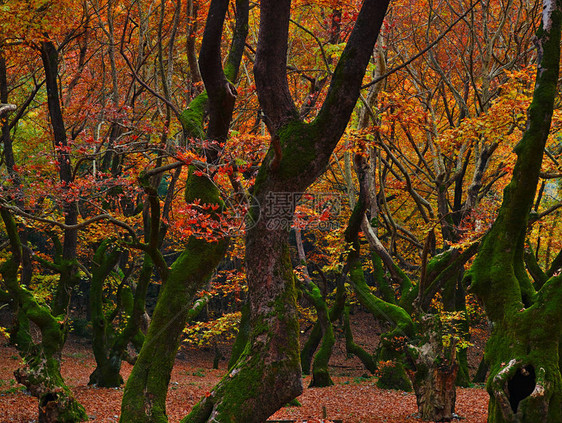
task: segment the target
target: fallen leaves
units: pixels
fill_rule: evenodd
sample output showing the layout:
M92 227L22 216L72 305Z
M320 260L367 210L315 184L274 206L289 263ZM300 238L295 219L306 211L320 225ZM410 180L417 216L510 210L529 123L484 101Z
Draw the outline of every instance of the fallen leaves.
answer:
M416 409L415 394L398 391L382 390L376 387L374 378L347 376L337 376L344 370L339 366L332 369L335 385L330 387L306 389L298 399L303 406L297 407L284 407L272 416L270 420L293 420L297 422L324 423L339 420L345 423L385 423L422 422L415 417ZM97 388L86 385L95 365L89 346L70 341L63 352L62 373L78 399L85 407L92 422L101 423L118 423L123 388ZM213 352L190 350L177 360L172 375L167 401L167 407L170 423L178 423L202 397L208 394L223 375L225 369L212 370ZM29 423L37 420L37 399L26 394L19 389L11 389L10 381L20 362L14 349L4 346L0 348L0 413L0 422ZM485 390L477 388L461 389L457 391L457 413L468 423L486 423L488 396ZM125 378L130 374L131 366L124 362L122 374ZM306 376L303 381L303 386L308 386L310 377Z

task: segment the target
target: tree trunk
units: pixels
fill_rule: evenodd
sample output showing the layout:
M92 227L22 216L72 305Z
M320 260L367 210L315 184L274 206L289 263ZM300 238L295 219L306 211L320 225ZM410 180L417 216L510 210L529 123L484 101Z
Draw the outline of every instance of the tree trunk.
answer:
M18 272L23 256L23 247L14 219L5 208L0 210L10 241L13 256L6 261L0 270L10 294L17 304L19 321L14 338L17 342L17 347L26 363L25 367L15 372L16 379L27 387L30 392L39 398L39 421L47 423L56 422L74 422L87 420L87 416L83 408L76 400L60 374L60 356L67 334L67 316L71 292L78 279L76 275L76 252L78 229L71 227L64 229L64 240L62 244L54 236L55 250L55 258L51 268L59 272L60 276L56 291L50 308L37 303L30 291L22 287L18 277ZM72 169L65 127L59 98L58 71L58 52L52 41L42 41L41 46L41 53L46 82L48 109L56 147L60 181L67 189L72 181ZM78 211L76 201L69 201L64 203L65 224L71 226L77 223ZM29 322L35 323L41 331L41 342L35 345L29 333Z
M212 391L208 397L204 398L182 422L230 421L256 423L265 421L270 415L302 392L300 373L298 340L299 334L296 306L296 294L288 243L288 229L268 230L262 222L250 230L246 247L249 288L251 335L246 349L234 367ZM256 281L264 282L256 286Z
M37 303L30 291L21 287L18 281L19 264L22 256L21 245L15 221L8 211L0 208L0 212L6 228L12 249L12 257L3 263L0 267L0 273L10 294L17 304L18 308L18 318L17 333L11 335L18 350L25 360L25 367L15 371L15 377L18 382L24 384L31 394L39 398L39 421L45 423L66 423L84 421L88 419L84 409L75 399L71 391L66 385L60 373L60 354L66 335L65 327L59 320L61 316L53 316L48 308ZM41 344L35 344L29 332L29 322L36 324L41 332Z
M197 291L207 282L226 253L228 241L224 236L219 234L219 240L208 240L191 236L181 256L174 262L161 291L145 341L126 386L123 398L121 423L167 422L165 403L172 368L179 345L179 338L185 326L190 304ZM182 114L181 121L185 137L202 137L204 112L208 100L210 118L207 133L207 140L222 143L226 141L237 92L228 78L235 80L238 72L248 28L248 18L249 4L247 0L237 0L236 25L229 54L223 72L221 54L221 43L224 21L228 6L228 0L213 0L210 7L200 54L200 67L206 90L192 101L189 109ZM188 204L200 200L200 204L217 205L219 212L225 208L218 189L210 176L196 174L194 169L190 169L185 189L185 199ZM221 150L211 147L203 149L208 163L216 164Z
M487 383L487 389L490 395L488 422L523 423L539 422L550 423L562 421L562 382L559 360L559 329L562 322L562 276L550 277L538 292L534 290L524 265L524 244L530 210L534 202L545 145L550 129L550 125L557 89L560 54L560 32L562 13L562 1L544 0L543 5L542 23L537 33L538 62L535 88L532 101L528 111L528 124L522 139L515 149L517 159L510 184L506 187L502 204L495 222L482 242L479 252L467 276L472 282L470 289L482 299L487 316L494 326L486 348L486 359L490 365L490 373Z
M242 354L248 341L250 332L250 314L249 303L246 301L242 307L241 314L241 320L239 326L239 331L238 333L232 349L231 356L228 363L228 370L232 369Z
M483 383L486 381L486 377L489 369L489 366L485 359L485 356L483 356L480 362L477 370L475 374L473 379L473 383Z
M120 387L123 383L123 379L120 374L123 359L133 364L134 360L127 352L128 345L132 343L136 349L140 350L144 341L144 335L142 331L145 316L148 317L145 313L146 294L152 277L154 266L149 254L144 254L142 267L139 275L134 294L130 287L126 285L118 290L118 300L114 310L109 317L102 311L103 297L103 284L107 276L120 258L121 252L115 248L106 254L110 242L105 240L97 250L94 260L95 265L90 286L90 305L93 334L92 344L97 367L90 376L89 384L104 387ZM116 330L113 322L119 311L123 311L126 316L126 325L120 330Z
M350 272L351 284L361 304L377 319L388 322L394 326L391 331L381 336L380 345L377 354L377 368L379 375L377 386L383 389L397 389L407 391L411 390L410 383L404 367L405 358L402 346L404 340L414 335L414 322L404 309L394 304L388 303L376 297L371 291L365 280L362 264L358 257L351 265Z
M322 339L322 330L320 321L317 321L313 327L307 340L301 350L301 366L303 374L309 375L314 355L315 352ZM344 283L344 279L346 276L348 265L346 265L338 279L334 303L329 310L329 320L331 324L337 321L341 316L344 310L346 299L346 291Z
M377 364L374 359L372 355L365 350L354 342L353 335L351 328L349 316L350 308L347 304L344 309L343 315L344 323L344 329L346 341L346 351L348 356L352 354L358 357L366 368L372 374L376 373L377 368Z
M90 284L90 293L89 297L93 335L92 340L92 346L96 363L96 368L90 376L89 383L103 387L118 387L123 383L123 379L120 375L120 370L121 364L120 357L111 359L108 358L108 351L111 346L112 339L114 334L112 323L107 321L103 308L103 286L107 277L113 268L118 262L121 251L116 248L111 248L111 240L104 240L101 245L97 248L94 257L94 267Z
M419 342L419 346L410 345L407 347L410 366L407 370L415 392L420 418L427 421L451 421L454 416L456 396L455 383L459 366L456 359L456 345L453 341L444 346L443 333L439 316L425 314L421 319L421 331L423 341Z
M185 249L173 265L166 281L161 290L143 346L127 382L123 397L120 422L167 422L165 403L171 373L179 345L179 338L184 328L192 300L196 293L209 279L226 251L227 241L223 239L213 243L191 236ZM212 204L221 204L217 189L211 181L200 183L201 203ZM198 179L207 178L189 175Z
M322 338L322 330L319 322L316 322L313 327L310 333L308 338L302 347L300 359L301 359L301 368L304 375L310 375L313 358L317 348Z
M332 324L326 302L319 288L310 280L305 288L307 297L317 311L317 317L322 329L322 342L313 362L312 377L309 387L326 387L334 384L329 374L328 366L335 340Z
M264 421L279 408L302 392L298 339L299 333L296 306L296 298L288 240L296 203L302 194L324 170L335 147L345 128L357 101L362 79L388 5L386 1L369 0L365 1L334 74L324 103L316 119L311 124L300 121L289 90L286 69L289 21L291 0L265 0L261 2L259 37L254 70L259 100L264 112L264 118L272 137L272 144L259 170L254 187L254 195L263 212L261 218L254 216L257 224L246 233L246 264L250 305L251 336L246 350L235 366L182 422L203 422L210 421L255 423Z
M28 391L33 395L39 398L39 403L38 422L43 423L74 423L88 420L89 419L85 412L84 408L76 401L71 391L65 384L60 372L60 357L51 354L44 349L29 357L29 360L25 368L18 369L14 373L16 380L25 386Z

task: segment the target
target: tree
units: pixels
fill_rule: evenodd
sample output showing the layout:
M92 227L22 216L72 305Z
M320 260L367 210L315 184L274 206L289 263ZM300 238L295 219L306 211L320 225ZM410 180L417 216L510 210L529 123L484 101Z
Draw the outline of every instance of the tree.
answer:
M16 372L16 378L39 398L39 419L46 421L76 421L88 418L84 410L76 401L60 375L60 356L70 328L70 301L74 289L91 275L88 269L89 252L97 241L91 231L80 240L79 231L96 221L110 219L109 215L94 213L118 198L126 202L125 195L109 195L99 202L93 193L104 190L106 181L123 194L123 185L116 184L96 168L96 161L103 152L99 147L89 154L92 139L85 135L89 121L83 117L88 111L89 102L71 101L80 95L80 80L88 59L90 10L83 3L79 6L70 2L54 2L36 9L29 5L11 3L8 12L19 17L11 22L17 28L6 37L2 32L2 48L10 51L12 95L21 105L14 119L3 127L3 142L7 157L8 178L2 181L2 216L13 254L2 265L3 283L11 297L16 315L16 323L11 331L11 339L25 359L26 366ZM53 141L51 149L29 141L34 137L26 134L16 138L18 126L43 85L47 92L37 96L46 101L48 113L39 112L38 117L45 121L44 140ZM58 274L52 298L38 298L33 291L34 279L39 279L44 271ZM33 161L22 160L16 171L12 138L28 142L19 145L20 157L36 148L44 150L50 161L46 165L36 156ZM17 89L34 79L40 62L45 79L34 83L29 94ZM99 272L92 266L98 290L114 264ZM2 59L0 84L3 98L10 87L6 78L5 63ZM76 61L69 59L63 72L60 65L65 59L65 54L76 45L78 52ZM24 55L30 63L30 77L18 67ZM30 335L32 324L37 325L42 335L38 342ZM119 378L120 350L114 355L119 365L112 367L114 378ZM48 258L47 237L52 239L52 258ZM123 223L130 236L135 237L134 229ZM96 359L101 357L99 345L95 341ZM99 372L94 372L96 383L104 379ZM13 47L21 44L27 56ZM30 259L32 249L36 252L33 264ZM33 59L38 51L41 61ZM92 315L99 318L97 308ZM39 230L31 231L32 225Z
M562 275L550 276L539 289L535 289L525 269L524 254L526 233L530 212L536 193L545 146L549 134L559 73L562 2L546 0L543 4L542 22L537 34L538 61L535 87L532 102L528 110L528 124L522 139L515 149L517 157L511 181L504 191L503 201L494 224L484 239L468 276L471 289L482 300L488 317L493 323L492 335L486 347L486 357L491 366L487 387L490 397L488 422L559 422L562 418L562 391L559 356L561 314Z
M231 370L208 395L199 402L183 422L229 421L261 422L282 406L302 392L298 339L299 334L295 300L296 294L289 248L289 232L297 199L325 169L331 154L346 127L359 95L361 83L388 6L388 1L365 0L345 48L333 74L326 97L318 114L311 123L306 123L301 120L293 102L287 81L287 46L291 0L277 1L262 1L261 6L260 27L254 72L259 101L264 114L264 119L271 136L271 145L257 175L253 193L264 212L256 225L246 231L246 267L250 308L250 336L244 352ZM275 198L286 203L283 208L270 201Z
M186 323L190 305L198 290L208 281L226 252L228 240L225 234L214 234L208 239L194 235L190 236L184 249L169 269L165 266L159 268L164 282L143 347L126 385L122 405L121 422L167 422L165 407L166 395L173 365L178 350L180 337ZM198 64L207 90L195 98L180 117L185 137L197 139L208 165L215 166L219 163L221 149L226 141L236 97L236 91L231 81L235 81L242 56L248 25L248 0L236 1L236 29L224 71L221 62L221 41L225 17L229 4L229 0L213 0L209 10ZM210 219L216 220L224 207L220 192L211 175L191 166L185 188L185 201L189 204L197 204L206 209ZM152 197L152 237L158 240L159 207L154 188L145 185ZM206 135L203 130L203 120L207 103L209 107L209 122ZM141 175L141 180L162 171L164 169L154 169ZM152 254L159 254L152 248Z
M16 379L39 399L39 419L46 422L58 421L62 422L79 421L87 418L84 409L74 398L70 390L66 386L60 373L60 356L68 331L68 313L71 291L79 280L77 269L78 208L76 199L69 192L73 180L71 159L69 154L66 130L59 97L58 72L58 51L53 42L47 39L39 44L46 81L48 110L53 132L60 179L63 193L66 197L63 206L64 219L63 242L54 231L52 237L55 251L53 261L43 260L43 264L60 275L56 290L50 307L38 303L31 293L23 285L19 278L19 268L24 262L24 250L27 246L21 241L16 224L7 203L2 206L2 217L10 242L12 257L2 265L0 272L3 276L8 292L12 297L17 311L18 322L11 334L20 352L26 358L26 366L15 373ZM29 332L29 322L35 323L42 332L41 342L34 342Z

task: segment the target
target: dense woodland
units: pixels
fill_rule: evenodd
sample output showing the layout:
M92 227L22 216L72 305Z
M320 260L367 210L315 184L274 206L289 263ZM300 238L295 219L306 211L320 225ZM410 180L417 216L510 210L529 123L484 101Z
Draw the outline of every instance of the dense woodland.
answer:
M119 416L122 423L167 422L166 397L177 351L186 345L219 350L228 347L228 371L181 422L262 422L303 392L302 374L311 374L310 386L325 387L333 384L329 365L336 336L345 336L347 354L356 355L381 388L414 391L421 419L447 422L455 417L456 387L484 381L489 395L488 422L562 422L562 381L559 351L562 323L562 118L558 85L562 0L355 1L313 0L123 0L0 0L0 113L2 132L0 167L0 311L5 317L1 333L23 358L14 378L38 399L39 422L80 422L89 418L61 376L61 352L69 335L89 337L96 364L89 383L100 387L125 387ZM384 329L372 351L355 341L349 315L359 310L369 313ZM485 355L475 375L469 374L467 356L475 330L490 332ZM123 381L121 366L124 361L134 364L129 378Z

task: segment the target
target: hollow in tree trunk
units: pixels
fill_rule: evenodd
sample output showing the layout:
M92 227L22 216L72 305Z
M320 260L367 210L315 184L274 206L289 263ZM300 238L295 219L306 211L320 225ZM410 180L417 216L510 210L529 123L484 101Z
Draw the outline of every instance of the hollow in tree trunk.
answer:
M532 423L537 422L552 423L562 421L562 382L559 363L560 327L562 323L562 275L549 277L537 292L531 283L524 263L525 237L531 208L535 197L545 146L550 130L550 125L557 89L560 55L560 33L562 14L562 1L544 0L543 5L542 23L537 33L538 62L534 94L528 113L527 129L515 150L517 157L511 181L504 191L504 197L496 220L482 242L479 252L467 276L471 282L470 289L480 297L493 328L486 349L486 360L491 367L486 387L490 395L488 423Z

